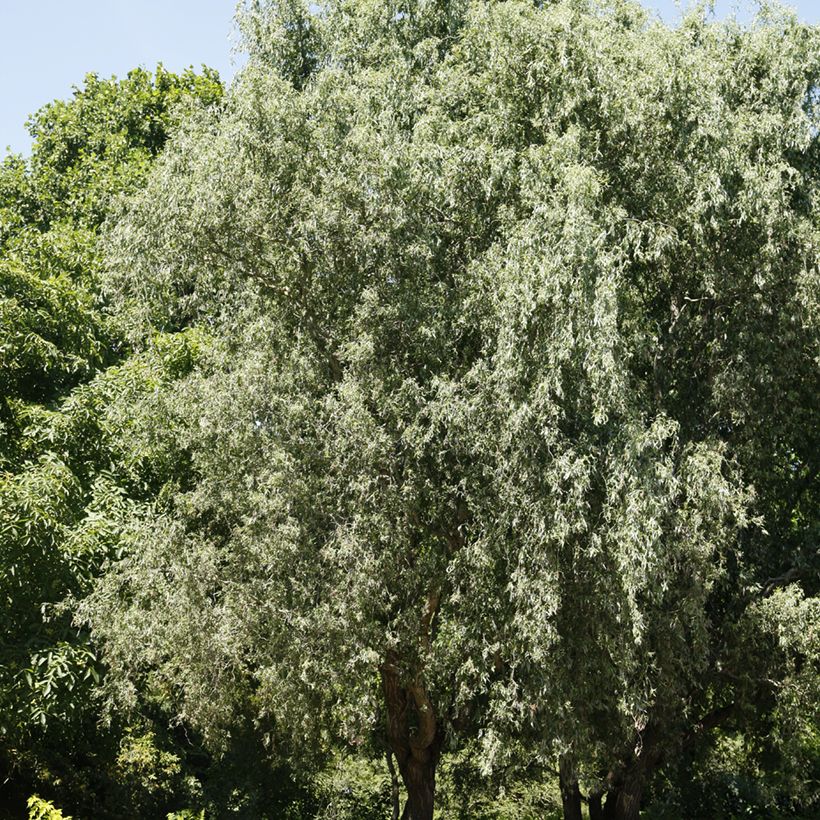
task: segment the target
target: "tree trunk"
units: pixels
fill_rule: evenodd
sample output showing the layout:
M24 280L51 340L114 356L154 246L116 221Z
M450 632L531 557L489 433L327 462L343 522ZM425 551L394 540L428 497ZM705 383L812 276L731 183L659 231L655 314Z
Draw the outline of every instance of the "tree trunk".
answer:
M657 742L657 737L651 725L644 732L640 751L623 770L618 779L616 787L608 796L605 811L605 820L639 820L640 810L643 793L648 777L654 767L662 757Z
M435 775L442 742L442 734L438 725L433 705L428 697L423 683L419 680L406 684L401 681L396 656L390 655L381 670L387 717L387 732L390 749L395 757L401 777L407 793L407 799L402 815L402 820L433 820L435 789Z
M616 810L615 816L617 820L639 820L641 800L645 782L646 766L644 762L639 760L625 773L624 780L617 797Z
M403 765L400 762L399 767L407 793L407 800L402 817L408 820L432 820L434 808L435 784L435 772L436 762L430 755L416 756L412 752Z
M590 792L588 799L589 816L590 820L605 820L603 804L603 792L601 791Z
M603 816L604 820L617 820L617 806L620 789L616 788L607 793L606 799L603 808Z
M578 782L571 759L565 755L561 755L559 763L559 780L564 820L582 820L581 801L581 795Z

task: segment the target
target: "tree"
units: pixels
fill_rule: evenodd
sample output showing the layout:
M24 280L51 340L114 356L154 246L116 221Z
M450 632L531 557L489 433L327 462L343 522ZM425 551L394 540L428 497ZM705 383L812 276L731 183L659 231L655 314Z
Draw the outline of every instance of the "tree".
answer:
M558 761L566 817L579 817L583 783L593 815L635 818L651 772L727 719L746 727L758 705L772 720L788 701L805 705L817 679L816 656L799 636L817 628L817 357L818 31L769 8L748 28L691 15L676 31L650 21L634 2L431 2L374 3L254 3L245 20L252 58L221 110L190 118L113 234L109 285L135 334L204 324L221 339L200 368L164 402L191 459L191 487L151 505L129 523L131 552L107 570L83 608L116 679L131 687L160 682L213 743L238 712L318 750L338 737L357 747L380 734L398 763L411 820L432 818L437 764L444 750L479 737L486 770L514 762L504 751L512 737L543 763ZM746 668L738 659L775 633L781 640Z
M73 628L66 596L81 596L105 558L116 553L119 522L128 516L129 499L151 494L175 477L177 463L167 450L127 452L118 446L119 428L129 423L111 413L114 396L127 403L180 375L195 357L196 339L189 334L172 339L157 338L152 351L123 363L128 351L123 337L105 312L100 287L99 230L118 197L138 189L172 129L190 106L217 104L223 89L215 72L172 74L159 66L154 74L138 68L121 81L89 75L70 101L50 103L34 115L28 125L34 140L31 158L9 155L0 166L0 539L0 756L4 804L13 802L7 793L28 779L33 787L49 789L62 778L78 791L85 775L76 761L90 747L107 748L96 727L99 712L93 701L102 668L86 631Z

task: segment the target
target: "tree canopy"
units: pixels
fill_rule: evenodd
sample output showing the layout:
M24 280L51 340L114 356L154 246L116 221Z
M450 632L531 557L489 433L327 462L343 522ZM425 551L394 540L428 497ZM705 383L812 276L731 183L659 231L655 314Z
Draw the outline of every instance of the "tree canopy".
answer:
M251 58L220 109L189 118L112 234L110 286L137 340L151 328L209 327L217 337L203 364L165 402L166 417L191 455L190 484L130 521L128 556L108 569L84 608L116 679L137 688L149 678L173 693L180 714L217 742L240 712L305 746L387 744L408 792L407 818L432 818L436 765L442 753L472 745L485 774L529 760L560 769L566 816L580 816L580 784L594 813L605 795L613 817L636 817L648 776L721 723L742 726L799 768L816 742L817 439L818 31L768 6L750 28L693 13L675 30L651 21L636 3L533 2L301 3L256 3L243 20ZM771 722L791 708L800 713L801 739L771 736Z
M5 784L29 783L37 788L66 782L81 807L90 786L81 762L84 754L104 756L109 751L97 728L98 706L94 700L103 667L85 629L75 628L67 596L82 596L105 560L118 554L118 532L129 511L130 498L150 497L172 473L149 452L126 451L117 439L133 421L114 411L114 399L124 403L151 393L189 369L195 345L190 336L158 337L153 352L131 356L122 332L104 309L100 275L103 267L99 238L102 222L114 211L116 199L143 186L151 163L187 108L217 104L223 88L215 72L172 74L159 66L154 74L138 68L121 80L88 76L71 100L47 105L28 122L33 141L31 158L9 155L0 166L0 621L0 776ZM0 803L15 807L14 787L3 790Z
M659 817L812 816L820 806L819 645L820 263L820 30L767 3L750 25L715 21L700 7L669 29L631 0L412 0L395 5L362 0L248 0L237 15L249 60L225 94L213 73L134 72L122 82L91 77L71 102L49 105L32 119L33 158L8 157L0 175L0 495L0 605L8 630L0 645L1 752L16 769L87 811L158 816L185 808L211 816L374 817L521 817L561 810L567 820L638 817L643 805ZM54 745L93 726L104 748L105 786L74 780L62 793L37 769L57 766Z

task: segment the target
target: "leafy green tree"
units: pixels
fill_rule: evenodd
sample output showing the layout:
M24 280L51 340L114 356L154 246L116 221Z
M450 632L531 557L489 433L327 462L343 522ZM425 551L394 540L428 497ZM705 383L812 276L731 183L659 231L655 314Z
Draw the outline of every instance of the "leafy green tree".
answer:
M9 155L0 166L0 622L0 762L5 803L9 789L26 781L47 791L61 779L81 791L80 758L108 747L95 728L100 714L92 699L102 669L86 632L72 627L70 610L60 603L69 595L81 596L105 559L116 554L119 523L128 516L129 500L155 492L183 462L157 450L135 454L118 446L118 427L129 424L109 411L116 395L122 403L153 392L188 369L195 356L196 340L190 335L157 340L151 352L121 363L128 347L102 307L98 231L119 197L142 186L151 163L188 108L218 104L223 89L215 72L172 74L160 66L154 74L138 68L121 81L89 75L70 101L47 104L28 123L34 142L30 159Z
M386 744L407 791L405 818L433 817L436 768L443 752L476 740L485 773L529 759L558 769L565 817L580 818L583 786L592 817L635 818L651 773L726 724L754 734L798 716L808 737L814 732L817 678L818 239L820 33L769 6L749 28L692 15L675 31L651 21L636 3L421 0L396 5L351 0L322 4L252 3L243 21L252 58L221 109L189 118L112 234L109 284L135 337L205 325L217 339L191 375L160 397L162 417L190 456L190 484L141 507L126 525L127 555L110 566L81 610L101 642L122 700L157 685L216 748L239 714L298 750Z

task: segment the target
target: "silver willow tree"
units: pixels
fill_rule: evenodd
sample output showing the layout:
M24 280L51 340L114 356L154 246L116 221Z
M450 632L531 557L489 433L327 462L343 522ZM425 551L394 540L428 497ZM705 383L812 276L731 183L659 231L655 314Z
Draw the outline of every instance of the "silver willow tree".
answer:
M592 817L635 818L651 771L725 721L767 733L778 724L783 748L797 748L817 717L818 310L820 33L778 10L765 9L749 28L690 15L676 30L664 27L629 0L334 2L253 2L239 15L251 56L220 112L192 112L142 194L132 200L112 234L110 288L137 338L196 324L211 336L210 354L183 386L153 404L154 424L172 428L190 456L193 473L186 491L170 489L130 523L130 552L109 569L84 607L124 699L157 686L215 742L239 712L310 750L383 736L407 790L406 818L432 818L436 765L442 753L471 738L486 770L516 763L511 749L559 769L565 816L580 819L583 787Z

